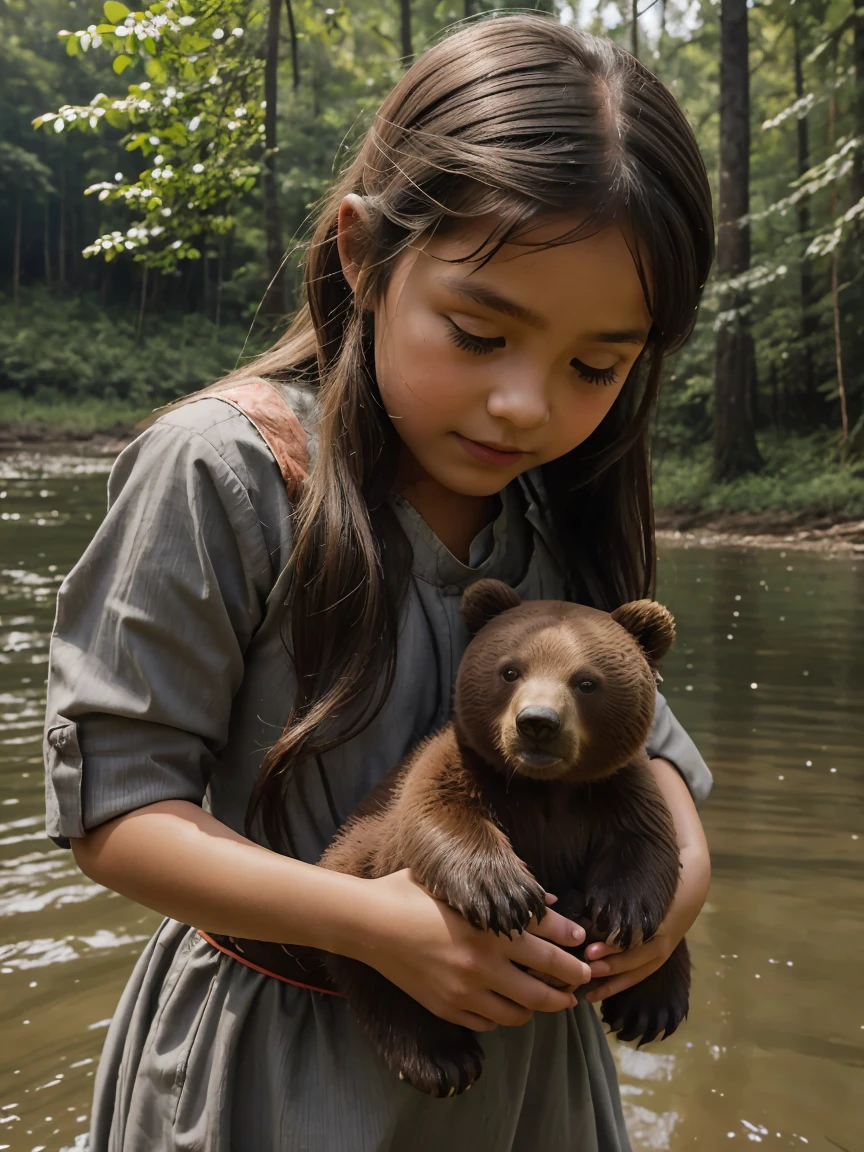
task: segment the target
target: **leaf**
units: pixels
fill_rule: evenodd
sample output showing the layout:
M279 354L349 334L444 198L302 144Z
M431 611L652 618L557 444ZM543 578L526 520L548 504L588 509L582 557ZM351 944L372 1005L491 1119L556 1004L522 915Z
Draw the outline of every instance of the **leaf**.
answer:
M79 54L80 45L77 36L73 34L69 36L66 42L66 53L70 56L75 56Z
M157 54L157 47L155 41L152 37L146 37L144 41L144 45L149 53L154 56Z
M114 72L119 75L123 73L128 66L132 63L131 57L124 55L119 55L114 60L112 66Z
M118 0L106 0L103 7L106 18L115 26L123 22L130 13L130 10Z

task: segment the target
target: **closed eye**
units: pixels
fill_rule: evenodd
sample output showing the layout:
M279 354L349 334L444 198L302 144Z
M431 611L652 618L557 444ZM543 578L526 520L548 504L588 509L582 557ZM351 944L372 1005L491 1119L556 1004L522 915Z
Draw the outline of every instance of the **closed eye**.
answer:
M483 355L506 346L505 337L481 337L468 332L461 328L450 317L445 317L448 325L448 336L458 347L475 355ZM618 378L614 368L597 369L574 358L570 363L584 380L596 384L609 385L617 382Z
M582 378L590 382L598 384L609 385L617 382L618 377L613 366L605 369L600 369L594 368L574 358L570 363L577 371Z
M449 317L445 317L449 327L449 337L458 347L478 355L488 353L498 348L503 348L506 342L504 337L481 337L467 332L458 326Z

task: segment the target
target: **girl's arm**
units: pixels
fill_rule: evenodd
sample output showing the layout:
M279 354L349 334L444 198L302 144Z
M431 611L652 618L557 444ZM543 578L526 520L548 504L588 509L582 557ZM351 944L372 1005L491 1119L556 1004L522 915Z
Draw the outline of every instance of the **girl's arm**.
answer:
M76 861L89 878L169 917L215 933L315 947L367 962L438 1016L477 1030L524 1023L534 1011L556 1011L574 1005L571 989L589 980L587 966L555 945L572 947L584 938L583 930L551 910L529 931L510 940L472 928L459 914L435 899L405 871L375 881L334 872L279 855L249 841L188 800L158 801L109 822L71 841ZM514 965L548 974L567 986L566 990L551 988Z
M678 771L668 760L654 757L649 763L673 818L681 857L681 876L678 891L663 923L653 939L623 952L613 946L592 943L585 951L594 978L610 977L585 996L589 1001L600 1001L641 981L658 969L668 958L695 921L706 899L710 884L710 859L706 838L690 792Z

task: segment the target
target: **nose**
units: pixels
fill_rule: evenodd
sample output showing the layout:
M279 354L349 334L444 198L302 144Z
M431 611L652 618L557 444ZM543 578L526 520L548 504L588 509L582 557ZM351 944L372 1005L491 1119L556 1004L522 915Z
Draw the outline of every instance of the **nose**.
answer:
M550 414L546 386L542 380L531 381L521 374L518 379L500 379L487 401L487 410L492 417L504 420L516 428L529 429L542 427L549 422Z
M516 718L516 726L520 734L539 743L553 738L558 732L560 728L560 718L557 712L551 708L540 706L528 706L520 711Z

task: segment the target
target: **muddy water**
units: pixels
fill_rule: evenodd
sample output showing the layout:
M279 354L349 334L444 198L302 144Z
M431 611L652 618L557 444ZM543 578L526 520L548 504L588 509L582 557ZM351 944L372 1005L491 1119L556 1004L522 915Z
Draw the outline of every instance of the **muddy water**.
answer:
M669 698L715 770L716 789L703 814L713 852L715 879L709 903L691 936L696 968L691 1018L671 1040L640 1051L617 1046L623 1094L635 1150L731 1149L743 1142L824 1152L864 1150L864 750L864 560L827 560L810 555L669 548L662 554L660 594L679 618L680 643L664 668ZM59 453L0 455L0 1107L0 1148L23 1152L83 1147L96 1059L118 995L156 917L84 880L66 853L44 839L40 742L47 649L57 584L79 555L103 513L107 463Z

